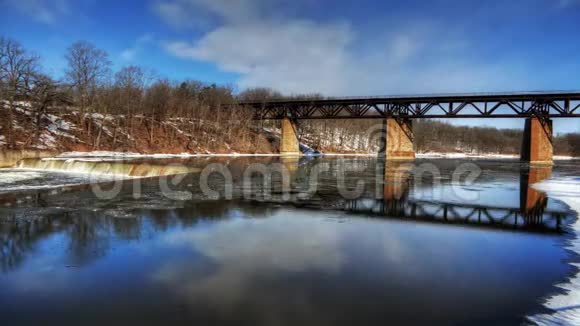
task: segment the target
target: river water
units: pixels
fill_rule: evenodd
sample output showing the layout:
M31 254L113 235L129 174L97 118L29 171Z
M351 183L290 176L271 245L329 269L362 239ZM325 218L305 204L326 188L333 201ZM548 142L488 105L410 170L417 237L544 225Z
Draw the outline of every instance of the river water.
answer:
M573 226L578 216L568 205L533 188L532 184L548 178L572 178L580 175L578 162L557 162L553 168L537 168L510 161L418 160L412 163L384 162L369 158L215 158L160 162L154 164L183 165L197 172L176 177L112 180L110 175L99 176L61 171L0 169L0 325L76 324L207 325L332 325L519 324L539 321L533 316L551 316L556 310L545 303L551 298L570 294L561 286L578 275L578 255L569 247L578 237Z

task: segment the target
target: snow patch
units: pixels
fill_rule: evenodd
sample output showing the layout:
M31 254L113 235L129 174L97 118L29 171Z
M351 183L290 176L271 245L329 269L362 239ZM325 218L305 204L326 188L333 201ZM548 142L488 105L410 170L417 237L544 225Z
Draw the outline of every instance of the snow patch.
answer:
M580 325L580 272L566 282L566 283L556 285L565 291L565 293L556 295L547 299L544 305L555 312L551 314L543 314L529 317L530 320L540 325ZM568 177L566 178L556 178L545 180L537 184L533 185L534 188L546 192L549 196L560 200L567 204L570 208L580 215L580 177ZM580 254L580 218L572 226L576 234L576 239L571 240L566 247L570 250ZM580 263L573 263L575 267L580 268Z
M418 158L481 158L504 159L519 159L520 157L519 155L501 154L495 154L491 153L487 154L481 154L459 153L448 153L428 152L423 153L417 153L416 156Z
M58 155L58 158L62 158L91 157L138 157L142 156L142 154L130 152L123 152L103 151L94 151L90 152L65 152Z
M44 160L52 160L79 159L98 158L110 160L111 159L125 159L156 158L160 159L167 158L182 158L205 157L239 157L244 156L253 157L251 156L259 157L282 156L279 154L261 153L253 154L247 154L232 152L234 153L222 154L218 154L209 152L203 153L191 153L169 154L157 153L159 154L143 154L131 152L96 151L91 152L65 152L53 158L44 158Z

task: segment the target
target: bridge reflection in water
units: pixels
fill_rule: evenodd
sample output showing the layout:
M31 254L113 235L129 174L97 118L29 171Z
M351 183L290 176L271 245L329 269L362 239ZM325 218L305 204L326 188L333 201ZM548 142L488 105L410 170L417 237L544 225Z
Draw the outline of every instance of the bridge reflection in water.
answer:
M207 200L197 196L194 188L194 200L170 200L162 196L156 179L143 180L143 189L149 189L140 198L133 198L131 183L127 184L129 190L111 201L98 201L87 186L75 186L54 195L45 191L15 197L22 199L30 198L30 202L21 204L24 207L2 207L12 202L13 198L4 198L0 210L0 272L13 269L22 263L27 253L34 249L36 243L54 234L65 232L69 235L72 261L80 265L96 258L111 246L111 234L120 239L138 239L146 233L144 227L164 231L172 225L192 225L208 219L227 219L230 211L243 211L245 216L268 217L276 210L290 205L305 210L336 210L363 217L393 219L552 234L563 233L567 220L574 217L566 211L548 208L548 199L545 194L532 188L533 184L549 177L552 172L552 166L521 168L519 174L519 204L514 207L504 207L453 199L446 191L449 183L443 183L443 194L439 198L421 199L419 195L436 187L413 169L415 165L408 163L368 160L355 160L350 163L364 165L364 171L354 173L347 183L347 187L352 187L353 182L363 179L370 185L363 194L355 199L347 199L338 192L336 175L331 172L321 175L316 193L304 197L305 191L309 186L311 169L320 161L309 161L302 158L284 158L279 161L275 160L264 163L281 163L290 174L291 192L289 198L280 198L275 178L271 190L272 198L267 200L260 198L259 191L264 190L261 178L251 193L257 197L246 199L243 195L244 185L234 185L234 200ZM199 174L189 174L180 187L199 182ZM234 184L242 179L234 172ZM475 185L485 185L485 181L478 181ZM504 187L515 184L512 179ZM485 191L499 191L494 187Z
M435 200L426 200L416 199L409 195L412 187L413 174L409 165L389 162L384 169L384 183L381 197L376 199L364 198L335 202L336 208L349 212L427 222L453 224L460 224L500 229L517 230L536 232L561 233L563 221L570 216L564 211L548 210L548 197L543 193L534 189L532 185L551 176L552 166L523 168L520 173L520 187L519 191L520 207L506 207L477 204L451 202Z

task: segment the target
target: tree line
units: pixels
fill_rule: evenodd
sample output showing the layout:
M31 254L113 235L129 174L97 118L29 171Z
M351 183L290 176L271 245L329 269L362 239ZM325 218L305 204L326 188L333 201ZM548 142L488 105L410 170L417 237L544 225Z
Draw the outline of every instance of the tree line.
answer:
M16 147L14 126L11 122L19 102L26 101L34 115L40 117L49 111L73 115L86 138L90 139L92 148L99 150L107 121L113 119L119 130L119 139L114 140L116 146L126 147L137 138L146 138L150 143L160 136L171 137L171 129L182 122L178 131L183 134L194 136L197 142L208 142L215 140L217 131L224 141L243 142L250 145L256 136L253 132L251 114L243 109L223 109L221 104L235 102L233 87L206 83L195 80L173 81L159 76L139 66L126 66L113 73L109 55L103 50L85 41L76 42L67 49L65 56L67 64L64 77L58 80L44 73L38 56L32 54L11 38L0 37L0 100L4 100L7 116L2 125L8 148ZM38 135L42 126L39 122L36 127Z
M424 152L465 152L479 154L491 153L512 154L518 155L521 149L523 138L523 130L519 129L499 129L491 127L479 127L457 126L444 122L432 120L416 120L414 127L415 145L417 151ZM580 134L563 134L553 137L554 153L560 155L580 156Z
M123 67L116 71L112 71L112 63L107 52L88 42L80 41L68 47L64 57L67 63L63 78L58 80L43 72L39 57L26 50L17 41L0 36L0 98L6 110L0 110L7 116L0 123L7 147L17 148L17 134L12 123L19 102L27 101L34 127L33 137L37 142L42 130L42 117L49 113L66 115L75 120L90 149L133 149L156 143L166 146L172 141L181 143L183 150L196 151L201 143L203 148L219 147L222 142L230 143L236 148L221 148L225 151L266 152L276 150L269 147L262 132L263 128L279 128L278 121L253 121L251 112L243 108L221 105L245 101L262 101L274 99L323 99L322 94L307 94L287 96L270 88L251 88L236 94L233 86L210 84L195 80L171 81L141 67L133 65ZM455 152L519 154L522 138L521 130L455 126L433 120L416 120L414 124L415 147L418 152ZM300 122L299 127L302 140L316 149L335 152L372 152L378 150L378 143L367 133L377 126L377 121L318 120ZM580 134L570 134L554 137L555 153L580 156Z

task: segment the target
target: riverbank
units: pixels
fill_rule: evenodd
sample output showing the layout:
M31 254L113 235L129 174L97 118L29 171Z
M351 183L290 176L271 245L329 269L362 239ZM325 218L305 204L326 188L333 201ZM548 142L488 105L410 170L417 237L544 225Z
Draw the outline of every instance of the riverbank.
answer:
M235 152L226 154L220 153L178 153L180 154L160 153L147 154L132 152L99 151L85 152L67 152L59 153L51 151L27 150L0 150L0 168L15 167L21 160L30 159L41 159L44 161L81 161L88 162L133 160L138 159L182 159L206 157L278 157L282 155L271 153L237 153ZM494 160L519 160L519 155L491 154L440 153L417 153L417 159L471 159ZM329 153L307 152L303 156L354 157L376 157L377 153ZM580 158L568 156L554 156L554 160L579 160Z
M145 154L130 152L94 151L92 152L65 152L55 156L58 158L125 158L129 159L134 158L180 158L203 157L208 157L215 156L219 157L256 156L281 156L280 154L272 153L235 153L237 152L222 154L224 153L185 153L175 154L163 153ZM486 154L450 153L443 153L430 152L426 153L417 153L416 158L445 158L454 159L467 158L490 159L519 159L519 155L501 154L494 153ZM357 156L376 157L377 153L324 153L306 152L304 156ZM571 160L580 159L579 157L557 155L553 157L556 160Z
M557 286L565 291L565 293L550 297L545 300L544 305L554 312L551 314L545 314L529 317L532 321L540 325L576 325L580 323L580 282L580 273L578 273L565 282ZM580 177L562 177L545 180L533 186L534 188L547 193L549 197L557 199L565 203L580 217ZM575 235L567 244L567 248L578 255L580 255L580 218L571 227ZM580 263L576 262L570 263L577 268L580 268Z
M11 106L0 100L0 150L47 151L60 153L69 152L87 153L78 156L119 156L119 152L128 157L191 157L220 155L225 156L257 156L276 155L279 151L280 131L275 122L239 121L215 121L181 117L167 117L161 121L155 121L145 116L137 114L129 119L122 114L84 113L82 118L78 109L67 107L50 108L47 112L37 112L28 102L16 102ZM373 139L371 131L377 129L375 124L357 126L353 132L348 125L334 125L322 130L316 129L312 125L302 124L300 131L301 151L310 154L341 155L374 156L378 149L378 139ZM447 142L444 146L436 142L425 144L425 140L439 140L442 136L435 133L443 130L452 131L456 134L473 132L454 125L436 124L430 135L424 135L426 126L416 126L415 148L420 158L518 158L519 140L514 140L510 147L482 147L465 146ZM564 138L554 137L554 154L578 155L569 145L576 142L563 146ZM568 159L570 156L557 156L556 159ZM10 118L12 135L8 127ZM327 126L326 122L319 124Z

